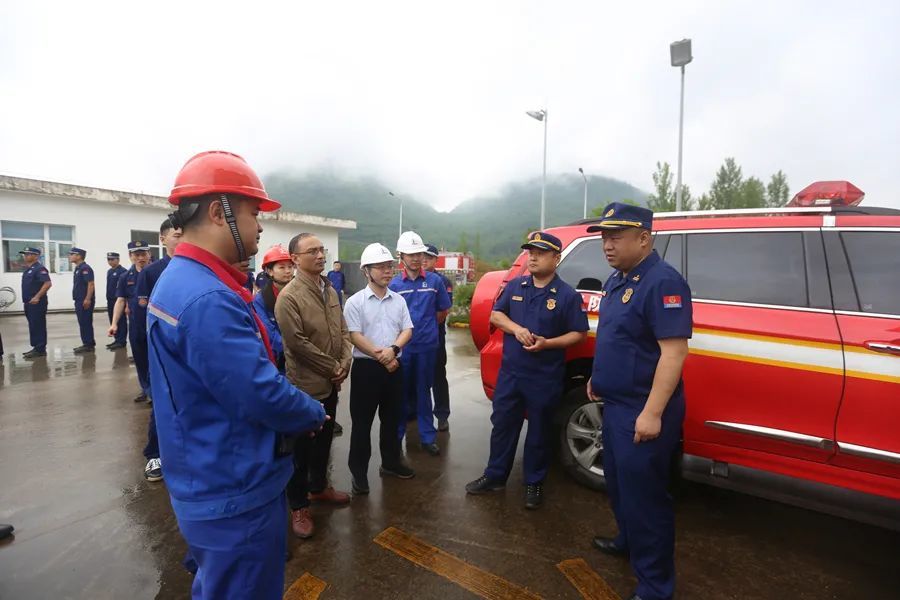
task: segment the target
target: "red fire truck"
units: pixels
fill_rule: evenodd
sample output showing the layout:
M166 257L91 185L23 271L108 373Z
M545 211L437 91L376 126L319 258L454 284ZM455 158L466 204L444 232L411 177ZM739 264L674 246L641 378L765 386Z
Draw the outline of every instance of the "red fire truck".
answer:
M863 193L846 182L823 182L801 191L787 208L663 213L654 216L654 245L659 254L686 277L694 296L694 329L684 373L687 403L681 467L682 476L779 500L854 516L900 529L900 210L858 206ZM558 412L560 458L565 468L580 481L595 488L603 487L602 405L589 402L584 389L593 364L593 338L567 352L566 392ZM612 271L604 259L600 234L587 234L591 219L550 230L565 243L558 274L581 293L592 328L596 328L601 286ZM489 326L492 303L506 282L524 272L526 261L522 252L509 270L486 273L475 290L471 311L471 333L481 355L481 374L486 395L492 396L500 364L503 335Z

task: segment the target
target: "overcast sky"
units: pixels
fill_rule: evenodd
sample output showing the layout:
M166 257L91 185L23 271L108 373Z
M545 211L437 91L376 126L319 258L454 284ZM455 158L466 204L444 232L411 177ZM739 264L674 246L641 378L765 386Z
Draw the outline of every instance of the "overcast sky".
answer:
M279 168L328 169L345 176L376 175L395 190L447 209L470 197L495 192L506 182L541 175L542 129L524 111L545 106L549 109L549 173L589 172L622 179L649 191L655 161L677 161L678 70L669 66L669 42L692 37L695 61L687 67L684 178L696 194L706 190L723 158L734 155L746 174L766 179L779 168L787 172L792 193L817 179L848 179L867 192L866 204L900 207L900 3L896 2L606 2L597 1L313 2L128 2L5 0L0 7L0 173L165 194L182 163L197 151L221 147L244 155L261 174Z

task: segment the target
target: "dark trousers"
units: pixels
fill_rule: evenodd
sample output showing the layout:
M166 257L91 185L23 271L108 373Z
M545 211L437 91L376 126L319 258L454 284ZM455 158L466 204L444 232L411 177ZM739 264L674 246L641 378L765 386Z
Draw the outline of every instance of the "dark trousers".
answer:
M190 559L198 567L192 583L191 596L193 600L250 598L262 600L281 600L284 591L285 555L287 547L284 494L270 502L234 517L200 521L178 520L179 527L188 546L187 564Z
M450 415L450 405L449 388L446 369L447 360L446 341L446 334L442 329L440 333L438 350L435 365L435 372L432 390L434 401L434 416L440 420L447 420ZM443 328L445 326L441 325L439 327Z
M25 313L29 328L30 343L33 349L42 352L46 351L47 339L47 333L46 318L48 302L45 297L37 304L33 305L27 302L24 306Z
M352 424L349 457L348 463L351 473L360 477L366 476L371 455L371 428L377 410L380 422L379 441L382 465L388 468L395 466L400 462L401 444L396 434L401 411L403 395L403 380L402 367L390 374L377 360L356 358L351 369L350 411Z
M157 430L153 408L151 404L151 409L149 417L148 432L148 436L147 443L143 451L144 457L148 460L155 458L160 458L159 441L158 442Z
M93 325L93 318L94 302L91 302L89 309L83 308L82 300L76 299L74 305L77 319L79 327L81 340L83 345L92 347L95 346L95 341Z
M291 510L297 510L309 506L308 493L321 493L328 485L328 469L338 397L338 393L335 387L327 398L321 400L324 406L326 414L332 418L326 421L321 431L316 432L315 436L311 437L306 433L301 434L296 441L294 449L294 472L287 486L287 494Z
M673 455L678 449L685 409L684 397L672 397L663 415L660 435L655 439L637 444L633 442L635 422L640 411L632 407L607 402L604 407L602 436L604 451L603 460L607 491L619 530L615 545L629 552L631 565L638 581L636 592L641 598L660 600L673 598L675 583L674 548L674 509L669 487Z
M115 342L119 344L124 344L127 338L128 333L127 316L123 313L119 320L115 338ZM116 300L115 298L111 301L107 298L107 312L110 325L112 325L114 310Z
M512 468L520 434L527 410L528 426L525 442L523 463L525 484L541 484L546 476L551 452L553 416L563 391L562 375L551 380L525 377L509 373L501 367L492 403L490 450L490 456L485 475L492 480L506 481Z
M150 395L149 366L148 348L147 343L146 332L142 332L140 328L135 326L133 320L129 325L129 339L140 386L144 394Z

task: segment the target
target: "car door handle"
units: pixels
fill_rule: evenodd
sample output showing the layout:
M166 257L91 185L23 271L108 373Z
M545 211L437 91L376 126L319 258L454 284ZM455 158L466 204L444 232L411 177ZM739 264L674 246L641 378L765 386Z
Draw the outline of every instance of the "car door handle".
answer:
M900 355L900 345L894 343L875 341L865 342L865 346L869 349L874 351L892 354L896 354Z

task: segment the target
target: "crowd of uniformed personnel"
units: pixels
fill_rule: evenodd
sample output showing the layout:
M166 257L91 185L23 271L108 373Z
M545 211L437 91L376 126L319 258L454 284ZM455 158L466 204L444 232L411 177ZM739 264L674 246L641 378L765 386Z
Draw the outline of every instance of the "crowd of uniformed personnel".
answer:
M279 209L247 162L232 153L213 151L193 156L179 173L169 199L176 209L159 227L165 258L152 263L146 241L129 242L130 269L119 265L119 253L108 252L107 297L111 351L123 349L127 333L141 389L135 401L151 401L144 477L153 482L165 477L175 515L190 552L184 564L195 573L192 593L195 598L281 598L284 582L285 514L299 539L314 535L311 504L347 505L352 494L334 489L328 477L339 392L349 376L352 429L348 461L353 495L367 494L372 425L377 411L380 421L380 475L408 479L416 475L401 450L408 422L416 422L420 446L428 455L440 455L437 432L449 430L450 403L446 371L445 322L451 305L452 283L433 269L438 250L411 231L402 233L393 252L378 242L365 247L359 264L368 285L347 299L340 261L324 276L327 250L315 234L301 233L264 253L259 277L248 273L249 258L258 253L259 213ZM639 583L634 598L671 598L674 594L674 524L668 470L678 442L685 408L681 372L691 331L691 294L683 278L652 250L652 211L614 202L590 231L603 231L605 258L616 270L603 287L593 374L586 387L589 399L604 402L604 464L607 487L619 530L616 538L595 537L592 544L603 553L629 558ZM528 421L524 452L525 508L542 506L555 409L564 391L565 349L584 341L589 328L580 294L557 275L563 243L549 232L535 232L522 247L528 252L527 273L506 283L493 308L490 324L504 333L502 361L493 402L488 463L482 475L465 486L470 495L502 489L509 477L526 414ZM22 289L32 346L27 358L45 356L47 293L52 283L36 248L25 248ZM75 353L93 352L94 276L83 249L72 247L73 297L82 343Z

